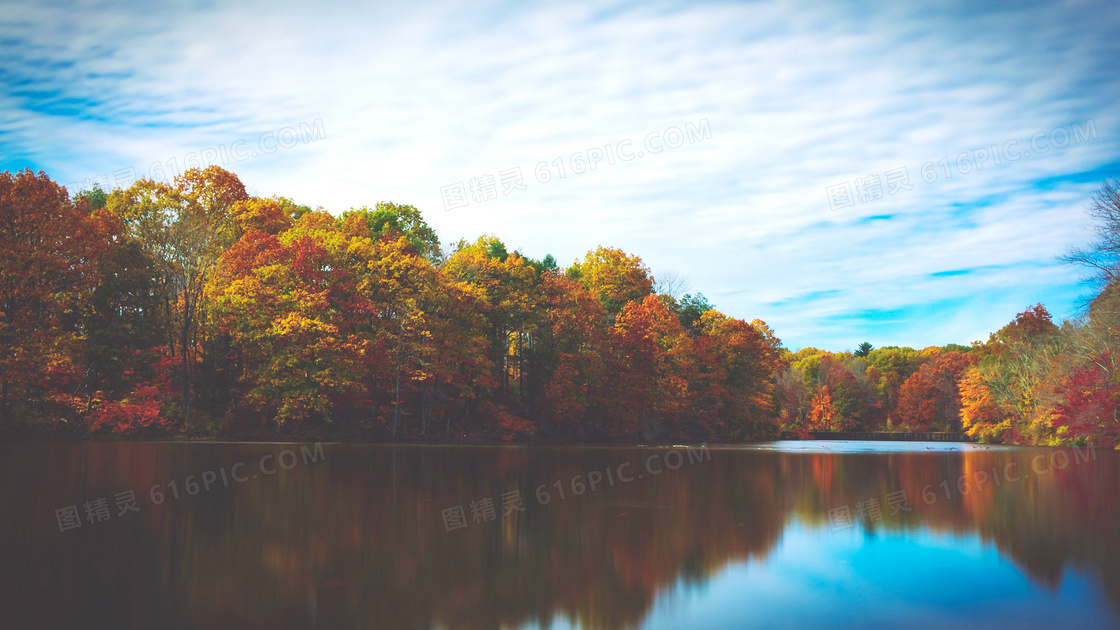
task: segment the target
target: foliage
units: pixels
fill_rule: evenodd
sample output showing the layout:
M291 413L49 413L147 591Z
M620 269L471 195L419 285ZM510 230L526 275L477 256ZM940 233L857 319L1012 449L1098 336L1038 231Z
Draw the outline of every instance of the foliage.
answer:
M41 172L0 173L0 371L0 429L24 418L85 433L146 435L203 428L234 433L266 425L278 430L322 430L381 439L741 440L831 430L965 431L983 441L1116 446L1120 433L1120 285L1115 267L1120 220L1116 182L1108 182L1093 200L1100 240L1069 258L1095 268L1103 285L1082 316L1057 326L1041 303L1026 309L984 342L919 349L861 343L854 352L832 352L810 347L791 353L765 322L727 317L673 274L661 274L656 286L639 256L600 246L563 270L551 255L535 261L491 235L459 243L445 254L435 233L415 206L384 202L335 215L279 197L254 198L234 174L213 167L189 170L169 184L142 179L126 190L91 190L72 196Z
M608 316L615 317L627 303L642 301L647 296L653 294L653 283L648 269L639 257L627 254L620 249L604 247L598 247L572 266L573 274L588 289L597 294Z
M85 370L81 359L84 338L81 321L89 294L99 285L97 261L101 260L112 222L104 221L104 210L93 211L85 198L70 199L66 190L41 173L25 170L16 174L0 173L0 349L0 421L12 422L17 414L29 413L28 401L38 400L53 401L56 405L47 405L42 411L72 417Z
M344 232L352 236L366 236L376 241L384 237L404 236L413 252L432 263L438 263L443 259L439 241L435 233L429 226L418 209L410 205L401 205L388 202L377 203L373 210L364 207L342 213L338 220Z

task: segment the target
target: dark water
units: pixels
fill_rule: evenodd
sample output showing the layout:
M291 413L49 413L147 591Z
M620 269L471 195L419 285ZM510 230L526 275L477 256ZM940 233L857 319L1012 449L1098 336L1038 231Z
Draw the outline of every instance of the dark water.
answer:
M343 445L235 444L102 443L0 444L0 628L462 628L1027 627L1117 627L1120 622L1120 463L1116 452L978 447L940 444L800 442L700 449L548 447L397 447Z

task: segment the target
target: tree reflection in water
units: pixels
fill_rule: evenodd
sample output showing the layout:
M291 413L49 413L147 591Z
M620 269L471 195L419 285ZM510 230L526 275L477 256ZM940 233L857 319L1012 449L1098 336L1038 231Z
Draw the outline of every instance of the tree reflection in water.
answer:
M839 454L821 449L710 448L710 459L665 469L665 449L574 447L464 447L325 445L326 459L265 475L257 470L260 457L292 446L259 444L110 443L8 444L0 449L0 491L8 507L0 517L5 577L0 602L14 627L251 627L499 628L567 619L588 628L630 628L644 622L659 596L682 582L704 584L733 561L766 560L792 521L831 537L830 509L877 498L882 517L855 523L858 529L893 532L949 532L980 536L1044 589L1056 589L1071 567L1099 582L1113 607L1120 609L1120 469L1116 452L1098 452L1088 461L1072 450L1068 466L1049 449L979 449ZM240 474L259 476L174 499L166 484L245 461ZM589 471L617 470L626 461L632 481L599 482L596 489L573 497L572 478L586 486ZM75 503L82 512L83 527L60 533L54 510ZM86 520L83 501L108 497L113 518L93 525ZM134 489L141 512L118 515L112 495ZM447 532L441 510L462 504L468 526ZM468 504L487 498L495 501L495 520L475 522ZM504 515L500 495L520 489L524 511ZM889 514L887 495L905 490L912 511ZM159 483L167 498L154 506L149 490ZM661 475L649 475L643 462L653 453ZM550 497L542 506L535 492L543 484ZM975 487L981 471L989 476L981 491ZM961 475L970 481L967 495L960 492Z

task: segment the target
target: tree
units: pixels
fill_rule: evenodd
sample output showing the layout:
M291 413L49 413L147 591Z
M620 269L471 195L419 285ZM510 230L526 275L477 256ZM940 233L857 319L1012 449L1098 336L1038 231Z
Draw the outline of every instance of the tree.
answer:
M330 420L332 411L343 397L361 390L366 356L369 352L368 326L376 309L361 293L374 247L368 238L350 239L335 229L332 216L314 212L303 215L292 228L277 236L251 229L222 257L208 289L219 328L232 338L233 345L245 362L249 403L275 420L278 429L293 420Z
M871 350L866 358L870 368L869 375L874 381L883 405L883 413L894 420L895 411L901 386L912 374L918 370L924 360L920 352L912 348L904 347L886 346Z
M414 377L419 387L420 435L427 434L436 420L443 420L444 435L450 435L452 420L457 417L462 418L475 408L497 387L488 353L489 345L482 297L477 289L466 283L458 281L444 274L434 274L435 284L426 295L427 299L424 305L428 329L428 352L420 358L420 369ZM510 436L528 427L513 421Z
M675 300L679 300L688 290L689 281L676 272L668 271L663 271L656 274L653 281L653 288L656 293L669 296Z
M867 357L870 353L873 348L872 344L868 342L862 342L854 353L855 356L860 357Z
M95 184L90 190L80 192L75 195L73 200L76 204L80 199L86 202L91 210L97 210L105 207L107 202L108 197L107 193L100 188L100 186Z
M960 352L951 351L940 353L932 360L924 364L901 385L898 407L898 416L903 427L916 431L927 431L933 428L949 431L957 429L960 421L961 399L959 384L971 362L968 355Z
M1060 398L1051 417L1055 431L1061 440L1083 445L1087 443L1105 447L1115 447L1120 441L1120 387L1110 355L1099 355L1075 368L1055 389Z
M603 358L608 351L606 317L598 298L577 281L557 274L543 277L539 292L541 296L541 317L537 329L537 342L534 354L542 400L539 417L550 432L574 439L582 438L596 429L591 423L597 406L604 402L601 393L606 377L606 366Z
M240 239L247 231L254 230L267 234L277 235L291 228L298 217L304 214L301 207L295 206L283 198L264 199L254 197L236 202L231 209L231 219L234 226L233 239Z
M865 428L876 420L879 407L875 386L870 377L875 373L863 371L864 360L847 353L834 354L808 347L789 357L789 373L778 378L781 385L778 395L787 407L782 411L788 430L803 431L806 423L819 430L852 430ZM785 362L779 356L775 362L777 372ZM794 385L793 380L800 375L801 385Z
M643 301L626 303L609 332L610 348L607 388L604 392L604 407L601 422L606 433L612 437L631 436L640 432L647 439L657 438L677 420L689 402L688 380L691 355L691 341L675 315L655 295L647 295Z
M379 202L372 211L364 206L360 209L343 212L339 219L339 223L345 232L351 235L367 236L375 241L395 233L406 238L409 245L418 255L432 263L442 262L442 252L438 238L435 233L426 222L418 209L410 205L401 205L390 202Z
M841 359L834 356L823 356L820 365L821 380L829 389L833 411L832 424L834 430L857 430L867 428L866 423L871 419L869 413L872 408L864 390L848 364Z
M569 276L580 280L585 287L597 294L608 316L613 319L627 303L640 301L653 293L653 286L648 269L637 256L629 255L617 248L600 247L587 253L582 261L573 264Z
M996 332L976 353L975 364L961 380L962 423L969 433L987 440L1019 442L1025 440L1038 442L1050 439L1054 428L1049 418L1047 398L1051 395L1055 361L1063 354L1065 342L1058 327L1054 325L1047 310L1040 303L1018 314L1013 321Z
M160 297L156 280L158 274L157 263L139 241L129 236L121 218L109 211L99 211L92 216L100 225L96 231L103 239L91 261L96 277L96 284L81 302L81 328L84 333L83 362L86 369L82 389L85 393L87 410L92 409L95 401L109 401L132 398L133 390L155 380L167 381L158 388L163 395L170 386L166 372L173 366L161 362L159 347L166 343L167 327L161 311ZM148 406L160 410L153 397Z
M427 260L413 253L409 241L401 235L395 239L388 235L377 245L374 258L369 263L370 275L360 289L370 299L377 313L378 325L376 334L379 346L385 352L391 372L392 400L391 436L396 437L402 421L404 387L410 390L424 378L422 367L430 361L433 354L430 309L438 283L435 270Z
M962 425L970 436L991 442L1015 442L1019 436L1015 408L1006 401L1006 395L1001 395L997 388L993 388L993 382L998 379L991 364L977 366L966 373L960 384L961 400L961 417Z
M1104 182L1101 188L1093 196L1087 212L1097 222L1095 229L1097 240L1087 247L1072 249L1061 259L1065 262L1085 266L1092 270L1094 279L1101 287L1120 281L1120 180L1110 179Z
M193 377L199 357L200 327L207 314L207 299L205 287L219 257L235 241L236 229L233 217L236 204L249 200L244 186L236 176L216 166L203 169L191 169L178 176L172 186L148 180L141 180L125 191L117 190L109 197L108 208L125 220L130 232L159 264L160 279L167 315L173 331L171 346L182 358L180 385L183 416L189 418Z
M727 439L753 438L774 433L776 416L775 377L782 365L778 349L780 343L765 324L759 320L751 323L728 317L714 310L707 310L701 317L699 324L700 335L693 340L693 380L689 389L694 392L692 417L698 421L700 436Z
M813 429L818 430L839 430L840 427L837 421L837 413L834 407L831 394L830 389L827 385L822 385L817 392L810 403L810 410L809 421Z
M1058 334L1059 329L1053 322L1050 314L1040 302L1016 315L1012 322L1008 324L992 335L997 348L1007 347L1013 349L1029 345L1051 341Z
M687 331L695 336L699 333L699 324L702 316L706 313L715 309L702 294L698 293L694 296L687 294L682 297L679 303L679 309L678 314L681 324Z
M497 385L494 401L497 405L523 406L529 391L527 373L532 360L534 340L531 334L531 319L538 309L536 288L540 277L529 261L516 252L508 254L502 242L493 237L484 237L471 244L462 240L441 270L452 279L469 285L478 294L481 314L486 323L489 340L488 347L493 382Z
M0 419L10 421L14 402L33 400L54 392L60 396L56 399L73 413L84 370L82 366L83 336L79 325L85 301L97 282L97 261L106 242L104 222L93 217L90 204L85 198L70 199L65 189L49 179L45 173L25 170L14 175L8 172L0 173L0 348L4 349L0 354Z
M538 276L554 273L558 271L558 266L554 257L550 254L548 254L540 261L529 260L530 264L536 269Z

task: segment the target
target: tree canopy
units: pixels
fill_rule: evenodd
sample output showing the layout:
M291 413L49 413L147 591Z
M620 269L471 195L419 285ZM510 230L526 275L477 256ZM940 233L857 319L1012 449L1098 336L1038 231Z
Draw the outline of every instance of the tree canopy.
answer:
M810 347L791 353L765 321L729 318L700 293L683 293L684 281L673 273L654 277L638 255L601 245L563 269L550 254L536 261L491 234L445 248L417 207L385 202L333 214L280 197L252 197L236 175L217 167L188 170L169 184L146 180L109 192L93 189L73 196L41 172L0 173L0 346L0 429L36 426L88 433L247 435L259 431L324 431L366 439L733 440L802 435L814 430L965 431L981 440L1018 443L1115 445L1120 438L1120 373L1116 368L1120 305L1117 270L1120 217L1116 182L1105 182L1089 212L1099 222L1098 241L1067 257L1094 270L1102 286L1079 319L1057 324L1041 303L1027 308L985 341L915 349L862 342L854 352L830 352Z

